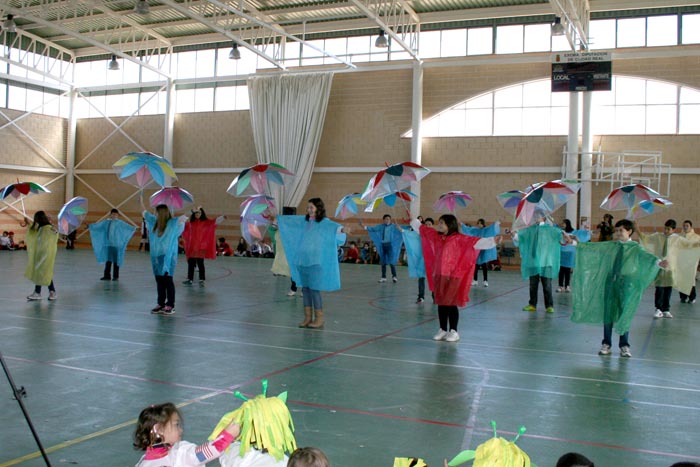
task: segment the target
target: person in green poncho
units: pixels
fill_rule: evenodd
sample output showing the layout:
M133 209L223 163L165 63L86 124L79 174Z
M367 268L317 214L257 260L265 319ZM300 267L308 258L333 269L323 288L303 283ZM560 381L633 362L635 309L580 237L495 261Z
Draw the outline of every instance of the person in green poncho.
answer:
M604 325L603 340L598 355L609 355L611 352L613 327L620 336L619 343L621 357L631 358L629 335L629 328L645 289L653 282L660 267L665 268L668 263L645 250L642 246L630 239L635 230L634 223L625 219L615 223L615 231L618 241L587 243L578 243L576 256L577 272L574 276L573 305L572 321L581 323L600 324Z
M26 236L26 241L28 256L28 261L24 276L35 284L34 292L26 298L31 301L41 299L41 286L48 286L49 292L48 300L56 300L57 298L53 280L55 259L57 251L57 243L59 238L59 234L51 223L50 219L44 211L37 211L34 216L32 224L28 230Z

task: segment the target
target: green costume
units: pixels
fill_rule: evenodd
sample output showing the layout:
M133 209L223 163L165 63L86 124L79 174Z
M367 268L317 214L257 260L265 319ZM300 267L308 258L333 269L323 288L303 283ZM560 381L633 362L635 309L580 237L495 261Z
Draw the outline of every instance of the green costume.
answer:
M30 228L27 232L25 240L27 247L28 261L25 273L25 277L37 285L48 286L51 282L53 277L55 260L57 249L58 234L52 225L45 225L36 230Z
M527 279L532 276L539 275L544 277L553 279L558 277L560 266L561 247L560 242L562 235L560 228L544 224L538 225L537 224L518 231L518 245L521 257L521 272L523 279Z
M628 331L645 289L654 281L658 271L658 258L644 249L636 242L608 241L610 242L579 243L577 247L576 266L576 273L573 278L573 306L572 321L580 323L598 324L613 323L615 331L621 335Z

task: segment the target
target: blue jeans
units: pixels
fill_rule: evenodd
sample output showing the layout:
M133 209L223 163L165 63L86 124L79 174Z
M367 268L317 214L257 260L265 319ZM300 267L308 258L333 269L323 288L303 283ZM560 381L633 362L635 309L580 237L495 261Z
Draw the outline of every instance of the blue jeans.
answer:
M313 307L314 310L322 310L323 308L321 294L319 290L311 289L308 287L302 287L303 299L303 307Z
M612 337L613 323L605 323L604 326L604 337L602 343L607 345L612 346ZM619 342L619 346L620 348L625 346L629 347L630 345L628 340L629 336L629 332L620 335Z
M382 273L381 277L386 279L386 265L389 264L391 269L392 277L396 277L396 268L394 264L390 264L388 263L389 259L392 255L392 247L391 243L381 243L382 254L381 273Z
M420 277L422 278L418 278L418 298L420 299L424 299L425 293L425 277Z

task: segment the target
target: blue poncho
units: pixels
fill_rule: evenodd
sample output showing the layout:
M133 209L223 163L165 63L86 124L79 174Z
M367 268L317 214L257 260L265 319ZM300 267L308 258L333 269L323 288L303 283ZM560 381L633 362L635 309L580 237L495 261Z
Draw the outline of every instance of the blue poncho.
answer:
M557 227L544 224L540 225L536 224L523 229L518 232L518 242L521 258L521 272L523 279L527 279L532 276L538 275L549 278L554 278L558 277L560 266L560 248L561 230Z
M103 263L109 261L121 266L123 262L125 250L136 229L137 228L123 221L116 219L105 219L105 220L89 225L90 236L94 252L98 263Z
M340 278L337 254L337 246L345 243L346 235L339 232L341 225L324 218L320 223L312 219L307 221L305 216L278 216L278 222L279 232L293 280L301 287L308 287L314 290L325 291L332 291L340 289Z
M394 224L380 224L366 228L370 238L377 248L381 264L397 264L403 242L403 238L401 230ZM385 258L382 246L384 238L384 233L385 229L389 229L386 235L390 238L391 248L391 253L389 257Z
M485 238L494 237L500 234L500 223L495 223L487 227L482 228L474 227L468 227L462 223L461 230L463 234L481 238ZM476 264L481 265L498 259L496 247L480 251Z
M422 247L420 235L416 232L412 230L403 230L402 233L403 237L403 241L405 245L408 262L408 267L409 277L416 278L426 278L426 272Z
M569 243L561 246L561 250L560 265L562 267L574 268L575 264L576 249L575 245ZM591 235L590 231L586 230L574 230L568 234L577 237L579 243L585 243L590 241Z
M150 253L151 262L154 275L159 276L169 275L173 276L176 268L178 253L178 239L184 229L184 219L180 218L172 218L168 221L165 229L161 237L153 229L157 219L155 215L145 211L144 216L149 233Z

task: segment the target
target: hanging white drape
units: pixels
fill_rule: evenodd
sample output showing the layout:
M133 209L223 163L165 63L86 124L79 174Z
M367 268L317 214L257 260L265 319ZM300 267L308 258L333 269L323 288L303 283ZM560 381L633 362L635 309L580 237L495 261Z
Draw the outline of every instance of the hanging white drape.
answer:
M332 81L333 72L295 75L257 76L248 78L247 82L250 101L250 114L258 162L263 163L274 162L282 165L296 174L292 180L288 180L283 189L274 184L270 186L271 193L280 212L283 206L298 206L301 202L310 181L314 166L322 133Z

